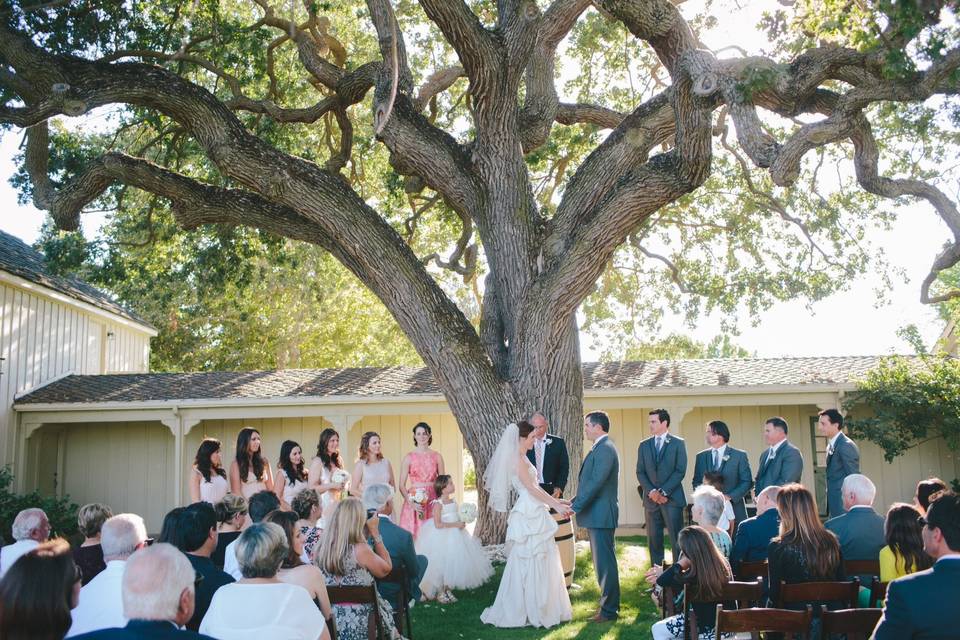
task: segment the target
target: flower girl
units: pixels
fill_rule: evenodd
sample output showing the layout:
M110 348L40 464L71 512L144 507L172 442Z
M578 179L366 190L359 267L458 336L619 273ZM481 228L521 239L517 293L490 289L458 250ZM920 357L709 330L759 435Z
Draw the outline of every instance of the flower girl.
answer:
M416 552L427 557L428 565L420 585L421 590L425 599L435 599L443 604L457 601L449 589L468 589L480 586L493 574L493 568L479 541L466 531L457 503L451 498L456 489L450 475L439 475L433 485L438 499L431 503L432 517L422 525L416 541Z

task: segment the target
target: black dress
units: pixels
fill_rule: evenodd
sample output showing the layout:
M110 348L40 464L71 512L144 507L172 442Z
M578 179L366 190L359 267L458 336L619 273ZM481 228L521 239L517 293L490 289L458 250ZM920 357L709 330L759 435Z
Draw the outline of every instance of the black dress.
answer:
M241 532L239 531L232 532L224 532L218 534L218 544L210 559L217 568L221 570L223 569L225 561L225 553L226 547L240 536Z
M74 560L81 572L81 579L82 585L86 585L98 574L106 568L103 556L102 547L99 543L94 545L75 547L72 552Z
M789 584L819 581L841 581L845 580L842 557L835 567L825 576L812 575L811 568L798 546L775 542L770 543L768 550L768 585L770 606L775 607L779 593L781 580ZM819 614L818 604L824 604L830 609L838 609L841 603L819 602L811 603L784 603L784 608L798 610L803 610L807 604L813 604L815 616Z
M683 587L695 584L689 577L681 572L679 564L673 563L657 580L657 584L663 587L671 587L677 595L677 610L682 612L684 607L683 598ZM698 630L700 635L713 637L712 633L716 623L716 602L703 603L694 603L692 607L696 616ZM681 638L685 637L683 626L684 617L681 613L667 620L667 629L676 637ZM736 609L736 601L722 602L724 609ZM724 634L724 637L732 637L732 634Z

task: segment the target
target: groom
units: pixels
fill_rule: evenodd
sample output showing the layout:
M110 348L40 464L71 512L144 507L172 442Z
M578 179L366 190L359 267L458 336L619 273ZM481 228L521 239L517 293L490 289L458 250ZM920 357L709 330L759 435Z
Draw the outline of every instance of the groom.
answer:
M576 514L577 525L587 529L596 574L601 593L599 611L591 618L591 622L603 622L617 620L620 598L620 588L614 542L614 534L618 521L618 498L619 460L616 448L608 436L610 425L608 415L600 410L586 415L584 421L584 434L593 444L580 469L578 494L571 503L571 508Z

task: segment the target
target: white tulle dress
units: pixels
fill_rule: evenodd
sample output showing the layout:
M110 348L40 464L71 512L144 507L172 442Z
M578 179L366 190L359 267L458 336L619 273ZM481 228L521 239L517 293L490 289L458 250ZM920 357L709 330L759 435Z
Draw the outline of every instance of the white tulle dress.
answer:
M511 482L519 497L509 513L506 536L507 554L506 565L494 603L481 614L481 622L507 628L528 626L549 627L572 619L572 608L566 588L561 559L554 537L558 526L545 504L534 498L516 477ZM536 483L536 469L529 464L528 471Z
M446 589L473 589L485 583L493 574L493 568L479 540L464 529L456 528L437 528L431 517L421 525L415 544L416 552L427 557L428 564L420 585L421 592L428 598L433 598ZM445 503L435 500L430 504L433 509L441 509L441 521L447 523L459 522L459 510L456 502Z

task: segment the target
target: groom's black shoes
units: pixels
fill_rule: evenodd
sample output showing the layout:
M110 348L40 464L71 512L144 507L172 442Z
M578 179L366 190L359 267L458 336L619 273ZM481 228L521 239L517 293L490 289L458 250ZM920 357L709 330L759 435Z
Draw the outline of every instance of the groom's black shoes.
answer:
M591 622L596 623L612 622L617 620L619 618L616 616L610 617L598 612L588 620Z

